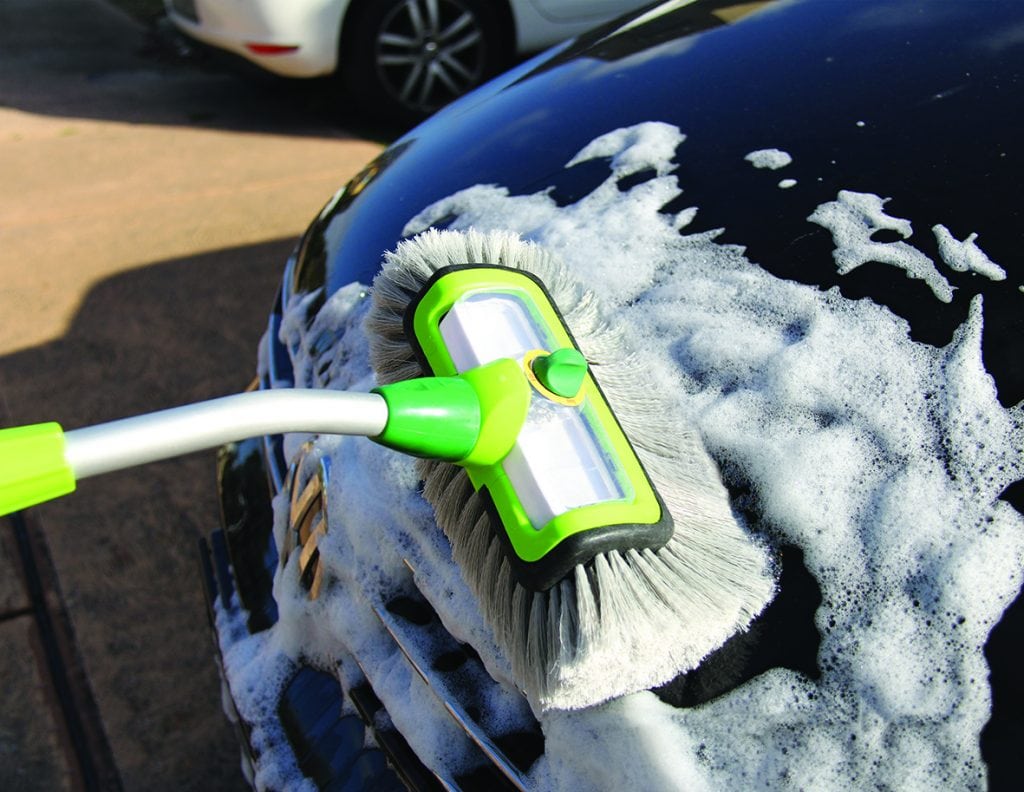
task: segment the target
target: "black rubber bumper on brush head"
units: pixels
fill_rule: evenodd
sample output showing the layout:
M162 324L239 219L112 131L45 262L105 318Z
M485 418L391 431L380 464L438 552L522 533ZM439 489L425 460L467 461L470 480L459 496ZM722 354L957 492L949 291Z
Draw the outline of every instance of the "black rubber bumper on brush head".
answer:
M525 561L517 555L503 527L495 505L487 490L483 489L479 494L485 498L491 533L501 544L516 581L525 589L536 592L545 592L573 574L575 567L588 564L598 555L618 551L656 549L663 547L673 535L674 525L668 511L655 489L655 495L661 508L661 521L650 524L625 524L596 527L565 538L540 559L532 562Z

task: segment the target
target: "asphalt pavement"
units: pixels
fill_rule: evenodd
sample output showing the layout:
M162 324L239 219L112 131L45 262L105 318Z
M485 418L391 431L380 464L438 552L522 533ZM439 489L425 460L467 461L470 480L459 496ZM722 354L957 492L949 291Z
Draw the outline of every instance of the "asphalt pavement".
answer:
M4 0L0 5L0 426L58 419L68 429L238 391L254 376L256 349L285 259L305 226L336 189L379 151L382 144L339 128L364 128L356 115L349 126L320 88L255 78L184 60L141 25L99 0ZM0 790L124 789L131 790L244 789L235 738L220 710L220 685L202 597L195 544L218 522L212 453L83 481L77 494L0 521Z

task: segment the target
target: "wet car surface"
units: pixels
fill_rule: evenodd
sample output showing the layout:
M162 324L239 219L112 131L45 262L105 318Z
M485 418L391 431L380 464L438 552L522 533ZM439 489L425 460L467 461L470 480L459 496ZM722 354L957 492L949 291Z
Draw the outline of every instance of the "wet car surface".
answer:
M1021 357L1020 184L1021 74L1024 46L1012 33L1023 20L1014 2L973 6L903 2L731 4L700 2L655 8L632 22L600 29L499 79L461 100L399 140L337 194L311 226L289 264L263 350L262 387L339 387L360 353L352 314L332 324L320 313L342 294L360 300L386 250L426 227L506 226L553 248L579 266L581 279L609 279L607 268L584 261L578 246L600 234L592 252L636 269L636 293L620 294L623 315L638 304L663 313L687 286L715 283L702 263L671 269L660 244L647 249L625 206L641 207L649 227L673 226L697 253L757 269L765 294L748 327L779 325L781 355L814 339L825 309L789 316L777 283L860 322L879 320L879 351L893 335L922 368L920 392L905 361L871 367L870 336L848 338L857 368L836 367L862 405L844 403L842 381L808 409L816 443L841 440L874 399L915 399L914 419L948 427L927 453L930 474L954 480L977 476L951 507L949 547L969 554L967 522L984 535L1017 536L1022 506L1019 405L1024 391ZM912 527L913 515L893 503L916 495L917 462L890 441L856 475L894 471L908 475L903 490L881 488L854 509L861 527L863 588L842 588L851 559L817 536L786 511L776 478L722 426L720 414L746 391L772 392L738 363L706 355L700 346L714 330L694 320L667 349L687 386L715 402L699 417L739 516L774 548L780 571L779 595L749 631L729 642L696 670L653 692L659 702L682 711L717 705L784 670L811 699L834 695L861 715L816 708L821 733L863 741L871 734L849 724L869 715L889 724L877 747L853 749L826 780L847 776L855 787L883 783L914 751L900 740L920 739L938 753L959 710L978 720L986 691L960 676L983 661L972 636L983 636L992 702L964 759L934 760L903 781L1010 788L1020 730L1020 691L1013 670L1021 639L1020 577L1010 548L1006 569L990 556L992 601L983 613L970 603L990 600L984 584L947 588L947 579L967 575L959 560L942 555L943 525ZM486 700L497 687L473 647L444 629L427 594L410 591L370 607L396 652L425 683L478 753L450 774L372 711L365 719L407 785L507 783L522 789L546 783L556 758L547 724L520 710L514 729L489 732ZM213 555L224 569L210 599L237 589L252 634L275 629L280 620L272 578L281 575L269 495L280 491L277 520L298 532L327 501L328 481L344 464L325 450L269 438L226 456L221 482L228 527ZM754 784L803 784L818 732L793 721L780 726ZM354 655L339 658L341 689L357 699L374 688L374 671ZM901 652L920 652L919 637L936 650L936 673L894 671L886 687L884 665ZM719 782L751 766L701 744L693 760ZM959 413L981 404L956 393L969 382L984 389L985 416L963 415L969 442L956 438ZM885 545L884 536L900 534L900 514L921 546L919 552ZM824 486L813 470L794 461L789 487ZM900 616L928 630L896 638L894 602L904 603ZM930 700L934 690L974 689L944 705ZM327 788L332 772L310 769L300 757L298 767ZM767 362L759 373L776 378L796 370ZM902 717L930 724L920 733L894 726ZM762 294L736 291L736 305L756 302ZM822 490L822 508L841 505ZM828 356L809 358L820 373ZM707 305L729 306L718 294Z

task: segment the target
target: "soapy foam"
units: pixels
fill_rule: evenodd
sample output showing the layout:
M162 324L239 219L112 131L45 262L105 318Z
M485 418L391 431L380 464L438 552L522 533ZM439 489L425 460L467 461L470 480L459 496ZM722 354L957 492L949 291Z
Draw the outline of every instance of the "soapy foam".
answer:
M499 185L477 185L430 206L408 223L407 235L454 215L454 229L513 230L547 247L563 259L644 342L640 363L659 387L668 385L716 458L753 490L769 541L799 546L824 595L818 613L820 680L777 668L696 709L676 709L643 692L583 712L545 714L546 752L530 771L540 788L901 788L982 788L985 783L977 736L991 713L983 646L989 631L1022 584L1024 518L997 496L1024 473L1022 407L1002 408L979 352L985 307L978 296L953 340L943 349L913 342L905 321L875 303L774 278L744 256L742 248L715 243L716 232L682 235L696 209L669 215L657 211L680 192L671 164L685 136L665 124L643 124L596 139L574 159L609 158L609 180L575 204L559 208L546 192L516 197ZM408 674L370 607L416 583L456 638L474 645L491 675L504 683L487 709L496 724L522 722L522 701L508 690L509 672L419 495L412 462L357 438L319 438L315 448L333 460L329 490L331 529L320 550L329 581L315 604L301 590L292 558L274 581L282 622L259 637L224 631L228 680L247 720L267 711L282 683L280 670L302 655L329 669L339 658L355 656L411 745L435 768L465 766L469 749L459 735L433 726L449 722ZM857 261L875 228L893 227L910 236L910 221L885 216L879 197L845 192L810 215L831 230L845 261ZM316 322L344 333L345 350L360 350L365 287L353 286ZM331 362L329 387L372 387L365 359L351 353ZM919 273L941 300L943 279L897 242L879 260ZM312 368L301 319L285 317L297 370ZM289 779L287 771L264 768L278 757L272 733L256 778ZM645 169L656 176L621 193L616 180ZM287 504L275 500L278 539L282 537ZM292 453L304 438L288 438Z
M807 219L829 230L836 246L833 256L840 274L847 274L854 269L869 262L877 262L902 269L907 277L924 281L940 301L952 302L953 288L928 256L904 241L878 242L870 239L875 232L886 230L895 231L907 240L913 233L909 220L888 216L882 207L890 200L873 194L840 190L837 200L820 205Z
M278 637L271 631L248 636L245 620L246 616L235 595L229 609L219 599L215 604L215 621L219 637L225 676L240 717L251 725L250 744L260 757L254 769L253 785L259 789L286 789L292 792L311 792L317 787L302 775L276 714L279 695L296 668L292 657L280 647Z
M747 154L744 159L752 164L755 168L776 170L787 166L792 163L792 158L790 154L784 151L774 148L753 151Z
M984 276L994 281L1006 280L1006 273L1004 269L990 260L989 257L976 245L977 234L973 233L962 241L956 239L944 225L936 224L932 229L938 243L941 256L947 265L956 271L965 272L970 271Z

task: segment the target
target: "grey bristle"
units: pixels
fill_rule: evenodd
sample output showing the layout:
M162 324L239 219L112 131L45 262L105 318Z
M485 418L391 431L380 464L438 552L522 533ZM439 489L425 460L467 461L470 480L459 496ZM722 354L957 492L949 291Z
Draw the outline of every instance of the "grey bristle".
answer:
M536 709L575 709L664 683L694 666L736 632L743 630L771 599L776 589L764 549L734 520L718 471L693 428L688 427L669 400L661 399L637 372L643 364L629 350L624 331L609 326L594 295L580 287L549 252L508 233L430 231L404 242L388 255L373 287L373 306L367 318L372 363L381 384L423 375L404 332L403 318L409 303L439 268L467 263L496 264L529 271L542 280L586 358L594 365L596 379L674 519L675 533L662 549L602 553L545 593L529 592L517 583L489 515L463 469L441 462L420 462L425 498L433 505L437 521L450 540L454 558L511 665L513 677Z

